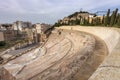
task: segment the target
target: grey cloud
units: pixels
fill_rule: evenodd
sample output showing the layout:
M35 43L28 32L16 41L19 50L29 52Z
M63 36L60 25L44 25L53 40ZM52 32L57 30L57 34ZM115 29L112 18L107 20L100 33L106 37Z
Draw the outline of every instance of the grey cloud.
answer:
M33 22L45 22L54 23L57 19L62 18L65 16L66 16L76 11L79 11L82 7L84 11L85 10L89 10L87 11L98 9L103 9L103 7L109 8L117 6L119 6L120 1L118 0L105 0L107 1L103 0L98 0L100 1L96 0L0 0L1 4L0 2L0 10L1 8L0 13L1 13L0 16L0 22L9 22L14 21L18 19L25 20L29 20Z

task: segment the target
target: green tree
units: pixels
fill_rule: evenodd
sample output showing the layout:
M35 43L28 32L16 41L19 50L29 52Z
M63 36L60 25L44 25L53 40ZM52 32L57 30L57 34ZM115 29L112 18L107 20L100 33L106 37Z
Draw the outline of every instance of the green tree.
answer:
M106 23L105 22L105 15L103 15L102 24Z
M80 25L80 20L78 19L76 19L75 23L76 25Z
M97 25L101 25L101 21L100 18L96 17L98 18L96 18L93 20L93 24L97 26Z
M110 13L110 9L109 8L106 16L105 19L105 26L108 26L110 22L110 15L109 17Z
M96 18L96 25L101 25L101 21L100 18Z
M0 41L0 46L5 46L6 44L6 42L4 41Z
M84 17L83 19L83 25L89 25L89 18L85 19Z
M114 24L118 23L117 22L118 10L118 8L116 8L115 13L115 19Z
M89 22L89 16L86 21L87 21L87 25L91 24Z
M86 25L87 23L86 19L84 17L83 19L83 25Z
M115 24L117 16L118 8L114 11L113 12L111 16L110 25L111 26L113 26Z
M92 18L90 25L93 26L94 24L94 20Z
M56 23L52 26L57 27L61 26L61 24L60 23Z
M119 26L120 28L120 12L118 15L117 22L117 26Z

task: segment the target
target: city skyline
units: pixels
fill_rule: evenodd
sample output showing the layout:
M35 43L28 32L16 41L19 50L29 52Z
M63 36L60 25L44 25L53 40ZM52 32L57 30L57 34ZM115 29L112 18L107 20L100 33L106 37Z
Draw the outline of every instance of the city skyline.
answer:
M116 8L120 8L119 4L120 2L119 0L110 0L106 1L102 0L101 1L93 0L90 1L84 0L85 1L81 0L76 0L78 1L70 0L60 0L62 1L55 0L49 1L51 0L3 0L5 1L1 0L0 0L1 4L0 2L0 23L11 23L17 20L27 21L31 21L32 23L36 23L38 22L43 23L43 22L52 24L57 21L57 20L62 18L66 16L67 15L80 10L81 8L86 11L95 12L99 10L101 11L102 10L106 11L106 10L110 8L112 10Z

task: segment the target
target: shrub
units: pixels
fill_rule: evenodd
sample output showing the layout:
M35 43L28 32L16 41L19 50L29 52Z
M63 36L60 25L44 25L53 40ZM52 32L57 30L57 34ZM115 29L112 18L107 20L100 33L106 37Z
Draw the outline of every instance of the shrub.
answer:
M5 46L6 44L6 42L4 41L0 41L0 46Z

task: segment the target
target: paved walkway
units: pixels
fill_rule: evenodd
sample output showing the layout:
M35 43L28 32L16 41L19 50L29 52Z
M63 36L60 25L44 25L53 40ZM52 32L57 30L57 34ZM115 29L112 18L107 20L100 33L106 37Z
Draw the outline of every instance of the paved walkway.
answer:
M11 51L8 53L2 55L1 57L4 59L8 59L12 56L14 56L27 50L38 45L39 44L33 44L31 45L30 45L26 47L19 49Z

